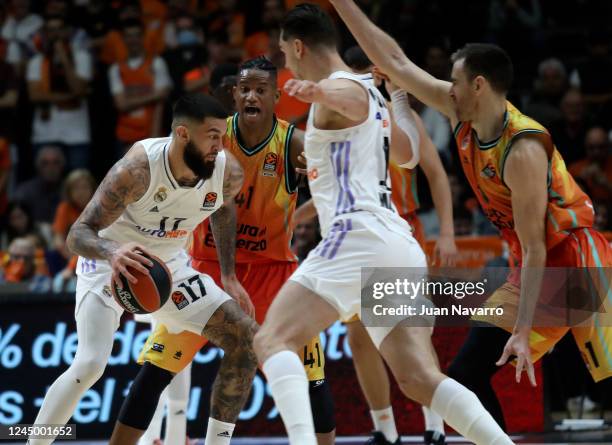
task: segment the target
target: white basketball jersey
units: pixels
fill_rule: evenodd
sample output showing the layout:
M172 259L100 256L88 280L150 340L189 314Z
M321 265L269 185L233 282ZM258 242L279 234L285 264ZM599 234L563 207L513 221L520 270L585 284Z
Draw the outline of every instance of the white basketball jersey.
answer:
M223 182L226 157L223 151L219 152L212 177L205 181L201 180L195 187L181 187L170 171L168 155L171 137L147 139L139 142L143 145L149 161L150 175L150 186L141 199L128 205L120 217L112 224L98 233L100 237L116 241L121 244L132 242L138 242L151 253L159 257L166 262L176 256L180 250L185 248L190 235L197 225L208 217L223 204Z
M375 86L371 74L360 75L341 71L330 74L329 79L349 79L357 82L365 88L369 97L369 117L361 124L346 129L334 130L323 130L315 128L314 119L316 104L311 105L305 136L305 152L307 160L310 191L319 216L323 236L325 237L335 218L340 215L360 211L370 212L388 219L401 219L396 213L391 201L391 191L388 170L390 140L391 136L391 118L384 98Z

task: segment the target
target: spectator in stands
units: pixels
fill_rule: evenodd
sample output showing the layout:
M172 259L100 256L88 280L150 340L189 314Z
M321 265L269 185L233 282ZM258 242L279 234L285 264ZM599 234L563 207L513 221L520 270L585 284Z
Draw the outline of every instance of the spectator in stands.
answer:
M318 221L316 217L310 220L297 225L294 230L294 235L292 243L292 249L298 258L299 262L303 261L311 250L318 244L321 239Z
M8 6L6 3L2 2L0 5L0 59L12 65L15 69L19 69L22 61L21 54L21 50L18 43L16 41L12 41L5 37L2 31L10 19L9 15Z
M50 291L51 282L50 278L37 270L37 256L36 247L30 238L15 238L11 243L8 250L8 254L4 260L3 268L0 272L0 283L22 283L28 286L28 290L32 292L42 293Z
M73 257L72 253L66 248L66 238L69 230L72 225L77 219L95 192L96 186L96 181L89 171L82 169L78 169L71 172L67 177L64 183L64 198L57 208L53 224L54 248L68 261Z
M559 59L552 58L541 61L538 67L538 76L535 80L533 93L529 103L525 109L525 114L535 119L547 128L556 121L560 121L563 117L559 106L562 97L568 87L567 74L564 65Z
M176 17L173 24L175 32L175 44L173 49L165 52L163 56L167 64L172 82L174 86L171 96L172 103L179 97L186 92L205 91L208 87L210 76L210 71L207 65L207 55L204 43L204 37L201 29L197 26L193 17L185 13Z
M92 77L92 63L90 55L85 51L76 49L70 45L70 30L62 16L49 16L45 22L42 51L30 59L27 68L27 80L30 99L36 106L32 129L32 143L37 151L42 145L59 144L64 149L70 168L86 167L89 161L90 127L86 97L88 93L88 83Z
M587 126L587 122L584 103L582 94L577 89L570 89L564 95L561 102L562 119L551 126L550 129L555 145L563 157L566 165L570 165L574 161L584 158L585 154L584 149L584 142Z
M610 109L612 105L612 57L610 50L610 36L607 31L600 29L595 29L590 32L587 41L588 57L586 61L578 66L572 73L570 77L570 82L573 87L580 89L584 96L584 100L587 105L591 106L593 111L602 111L606 113L606 118L610 118Z
M0 239L0 251L4 252L15 238L24 237L31 239L37 248L44 249L46 245L45 240L41 233L29 207L22 202L16 201L11 201L8 205L6 215L3 219L2 235Z
M37 172L37 176L19 185L15 193L14 199L24 202L32 211L35 222L42 223L51 224L54 218L56 209L59 204L61 196L61 185L62 177L65 165L65 158L61 149L56 146L45 146L39 150L35 161Z
M233 89L237 83L238 66L234 64L223 64L217 66L212 72L210 78L210 84L211 94L222 103L229 114L235 113L236 109L233 94Z
M54 242L54 247L62 256L66 265L60 272L55 275L53 282L53 292L72 291L76 290L76 270L77 256L72 254L66 247L66 238L69 230L72 225L78 218L82 211L90 200L94 193L96 188L96 181L89 171L82 169L78 169L71 172L66 179L64 185L64 198L57 209L53 226Z
M261 16L261 29L247 36L244 43L245 55L245 59L251 59L266 54L269 50L269 46L273 43L269 41L275 37L270 35L270 31L279 29L279 24L282 20L285 13L284 5L282 0L264 0Z
M586 158L571 164L569 170L572 175L581 180L586 184L587 190L585 190L593 201L612 202L612 153L610 150L611 146L607 133L604 128L597 126L591 128L587 131L584 144L586 153Z
M128 58L125 62L115 63L109 69L110 90L118 113L116 128L116 135L118 143L116 156L122 156L129 147L136 141L152 137L162 136L162 122L163 104L170 91L171 83L166 64L162 58L147 56L144 45L143 26L141 22L133 18L122 23L122 35L128 50Z
M138 0L131 0L125 2L119 13L119 21L120 23L137 21L141 24L141 31L144 49L144 54L149 58L153 58L160 55L164 49L164 42L163 27L160 23L160 19L152 14L148 14L148 20L145 18L141 4ZM100 59L107 65L124 62L129 58L129 52L128 44L125 40L122 29L118 30L113 29L106 34L101 45ZM147 4L144 0L142 3Z
M34 38L36 34L43 26L43 19L38 15L31 12L29 0L12 0L10 9L12 13L4 22L0 32L2 38L11 44L15 44L17 49L11 49L11 63L23 63L33 55L37 50L35 45L36 39Z
M223 0L225 1L215 2L216 7L210 10L205 19L205 26L208 45L209 56L214 65L228 61L237 62L243 59L244 47L245 25L246 18L244 13L238 9L236 0Z

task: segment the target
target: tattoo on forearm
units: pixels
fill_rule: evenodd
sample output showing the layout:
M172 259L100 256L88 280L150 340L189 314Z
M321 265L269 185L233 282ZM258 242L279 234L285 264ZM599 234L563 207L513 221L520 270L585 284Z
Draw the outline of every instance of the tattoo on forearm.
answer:
M210 416L214 419L234 424L248 398L257 366L257 359L253 349L253 337L258 328L257 323L245 315L235 301L225 302L213 315L204 329L202 334L224 350L224 356L212 389Z
M210 216L212 229L215 242L222 275L232 275L235 271L235 258L237 222L236 215L236 209L232 196L231 202L227 203Z
M137 200L146 192L150 181L150 173L147 159L143 152L143 156L125 157L115 164L107 174L91 200L70 230L67 241L68 248L74 253L89 258L108 259L109 255L119 246L116 242L99 237L98 232L113 223L123 212L128 204Z

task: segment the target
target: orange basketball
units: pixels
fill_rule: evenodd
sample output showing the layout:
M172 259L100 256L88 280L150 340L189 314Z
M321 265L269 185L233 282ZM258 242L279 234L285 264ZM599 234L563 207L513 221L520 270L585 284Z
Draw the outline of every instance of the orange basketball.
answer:
M132 268L128 268L129 272L138 280L137 283L132 283L123 276L120 276L123 288L119 289L114 282L111 285L113 297L123 309L129 312L137 314L144 314L154 312L161 308L169 298L172 285L172 281L171 274L162 260L154 256L147 256L153 263L152 267L145 266L150 270L148 275Z

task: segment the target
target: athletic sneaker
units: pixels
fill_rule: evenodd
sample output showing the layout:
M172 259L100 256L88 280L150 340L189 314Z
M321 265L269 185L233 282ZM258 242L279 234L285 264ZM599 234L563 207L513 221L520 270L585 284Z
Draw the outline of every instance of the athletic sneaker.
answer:
M401 443L401 439L399 436L398 439L394 442L389 442L381 431L372 431L371 436L368 440L364 445L400 445Z
M424 433L424 441L425 445L446 445L445 439L445 435L437 431L431 431L429 430Z

